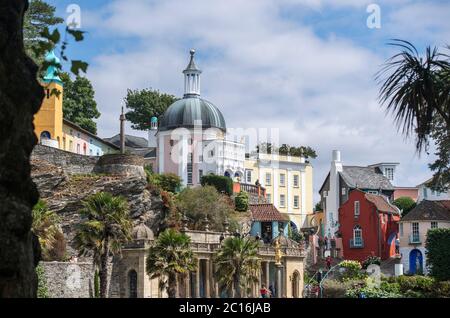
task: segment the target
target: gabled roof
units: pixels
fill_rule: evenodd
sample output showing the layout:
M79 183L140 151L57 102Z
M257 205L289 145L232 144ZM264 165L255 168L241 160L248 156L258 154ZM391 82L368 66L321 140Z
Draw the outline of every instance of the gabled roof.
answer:
M289 219L280 213L273 204L252 204L248 206L251 213L253 222L254 221L266 222L277 221L287 222Z
M401 221L450 221L450 200L441 200L435 201L423 200L413 209L406 215L402 217Z
M131 148L148 148L148 142L146 138L129 135L125 134L125 146ZM105 138L104 140L105 140L119 147L120 147L120 134L118 134L114 136L109 138Z
M393 190L395 189L388 179L384 176L378 168L374 167L347 166L343 166L343 171L339 173L348 186L352 188L370 189L379 190L379 189L386 190Z
M371 202L375 205L378 211L380 211L399 215L400 213L399 209L395 206L389 203L389 202L386 197L382 196L383 195L378 195L367 193L366 192L365 197L366 199Z

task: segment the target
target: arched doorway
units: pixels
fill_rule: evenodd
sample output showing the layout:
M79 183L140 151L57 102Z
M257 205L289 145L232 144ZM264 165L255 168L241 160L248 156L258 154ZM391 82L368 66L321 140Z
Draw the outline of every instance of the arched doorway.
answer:
M410 253L409 258L409 273L412 274L422 274L423 272L423 256L421 251L417 249L413 249Z
M137 298L137 273L134 269L130 270L128 274L129 292L129 298Z
M295 298L299 298L299 297L300 289L299 291L300 283L300 275L298 271L296 271L293 273L292 280L292 297Z
M45 139L51 139L51 135L50 132L46 131L42 131L40 135L40 140Z
M231 178L231 175L229 171L225 171L224 176L227 177Z

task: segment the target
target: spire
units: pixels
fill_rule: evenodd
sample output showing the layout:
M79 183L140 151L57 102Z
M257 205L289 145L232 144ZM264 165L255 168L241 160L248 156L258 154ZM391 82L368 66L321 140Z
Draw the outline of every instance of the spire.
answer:
M57 67L60 63L60 59L56 56L53 50L51 50L46 54L45 58L45 62L50 63L50 64L47 68L46 73L43 79L45 83L58 82L56 83L62 84L62 82L60 78L57 74Z
M185 79L185 86L184 84L185 90L184 97L196 97L200 96L200 75L202 71L199 69L197 67L194 60L195 50L191 48L190 53L190 60L188 65L183 72Z

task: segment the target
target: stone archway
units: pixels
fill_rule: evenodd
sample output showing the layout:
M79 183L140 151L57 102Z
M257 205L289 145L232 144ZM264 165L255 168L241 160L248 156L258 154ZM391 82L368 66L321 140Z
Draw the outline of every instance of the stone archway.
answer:
M295 298L299 298L300 296L300 274L297 270L293 272L292 279L292 297Z

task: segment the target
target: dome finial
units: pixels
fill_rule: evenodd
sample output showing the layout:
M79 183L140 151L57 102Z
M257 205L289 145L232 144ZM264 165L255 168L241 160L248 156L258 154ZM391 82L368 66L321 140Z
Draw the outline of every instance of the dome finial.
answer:
M192 48L190 51L191 56L193 57L196 51L194 51L196 50Z
M201 70L197 68L197 67L194 60L195 50L196 49L190 49L190 60L188 65L186 68L183 72L185 76L185 92L184 97L199 96L200 94L200 78Z

